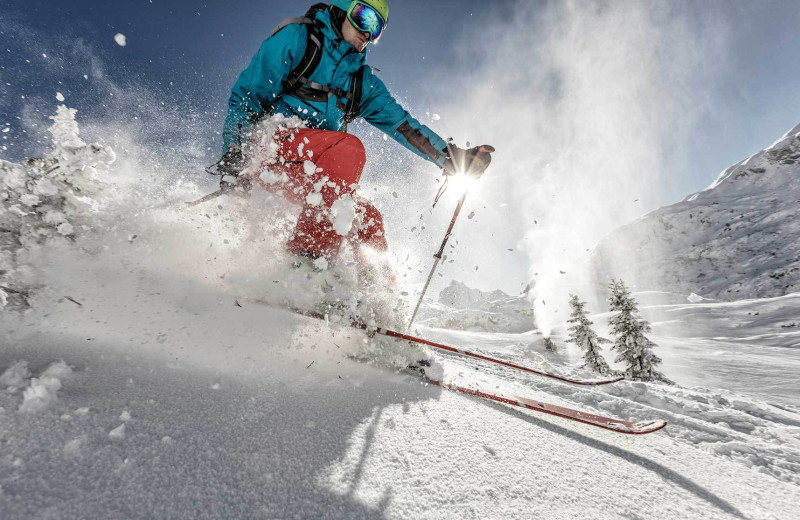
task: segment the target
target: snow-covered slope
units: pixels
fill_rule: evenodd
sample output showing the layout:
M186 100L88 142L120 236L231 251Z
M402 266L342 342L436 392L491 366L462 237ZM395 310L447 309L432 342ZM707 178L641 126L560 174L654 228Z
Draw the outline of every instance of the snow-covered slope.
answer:
M625 418L665 418L670 424L660 433L634 438L484 402L420 384L416 378L356 363L337 354L351 342L362 341L359 333L326 328L324 324L266 308L237 308L214 290L201 289L184 298L156 279L143 279L134 293L102 296L94 290L81 295L82 308L67 300L40 301L3 336L8 346L0 352L0 372L22 360L30 362L10 391L0 392L0 509L8 519L48 516L66 518L172 517L177 518L259 517L272 518L708 518L793 519L800 499L800 414L796 407L773 404L735 392L626 382L595 389L577 388L453 357L442 358L446 377L462 383ZM422 335L543 368L575 371L566 358L544 352L538 334L493 334L419 328ZM73 368L62 373L56 399L37 413L24 412L24 387L61 359ZM726 368L728 381L751 369L733 360ZM667 372L679 358L663 351Z
M593 253L593 267L602 276L620 277L634 283L641 289L657 289L687 294L694 292L704 297L724 300L777 296L800 291L800 124L770 147L725 170L711 186L679 203L659 209L618 230L602 240Z

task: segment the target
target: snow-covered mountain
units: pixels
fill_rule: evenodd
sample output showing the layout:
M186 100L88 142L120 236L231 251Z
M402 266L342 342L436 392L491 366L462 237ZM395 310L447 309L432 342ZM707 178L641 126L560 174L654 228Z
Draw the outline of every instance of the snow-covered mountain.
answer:
M438 303L426 301L423 307L419 322L431 327L461 330L477 330L491 332L504 332L519 333L535 329L533 308L529 300L523 296L511 296L500 290L485 292L469 287L463 283L453 280L449 286L440 291Z
M768 148L726 169L712 185L676 204L659 209L619 229L603 239L592 254L593 269L602 278L607 276L621 277L634 283L641 289L657 289L687 294L694 292L706 298L729 300L744 298L780 296L800 290L800 124Z
M449 286L441 290L439 297L439 303L458 309L479 309L484 308L489 304L494 301L510 297L505 292L498 290L492 291L487 293L479 290L468 287L466 284L452 280Z

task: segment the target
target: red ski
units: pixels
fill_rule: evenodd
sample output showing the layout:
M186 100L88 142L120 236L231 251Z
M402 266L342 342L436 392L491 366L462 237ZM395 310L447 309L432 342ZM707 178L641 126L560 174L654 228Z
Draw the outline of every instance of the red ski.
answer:
M349 326L358 329L429 346L441 350L458 354L522 371L550 378L575 385L592 386L604 385L620 381L624 377L590 381L573 379L558 375L537 370L480 354L447 345L422 338L409 335L380 327L373 329L366 324L358 320L350 320ZM315 311L311 311L261 300L245 298L239 298L236 302L243 301L289 311L304 316L322 320L327 320L326 315Z
M587 413L573 409L515 396L505 396L486 392L432 379L425 379L428 383L450 389L457 392L471 395L494 401L560 417L623 434L640 435L656 432L666 426L666 421L660 420L650 420L634 422L615 419L609 417Z
M560 417L593 426L620 433L635 435L648 434L659 430L667 426L664 420L626 421L589 413L565 407L516 396L507 396L490 393L422 376L425 382L457 392ZM441 349L500 364L506 366L576 384L591 385L606 384L620 380L618 379L600 382L577 381L523 367L485 356L385 329L377 328L375 332L383 335L420 343ZM326 321L326 316L321 313L259 300L240 298L235 302L243 301L289 311L304 316ZM365 323L353 319L348 325L354 328L373 332Z

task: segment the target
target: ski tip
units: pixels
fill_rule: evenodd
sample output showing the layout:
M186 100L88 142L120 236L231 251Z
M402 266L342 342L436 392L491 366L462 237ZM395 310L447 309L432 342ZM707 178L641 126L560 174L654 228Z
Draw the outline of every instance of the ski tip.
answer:
M664 428L667 424L667 422L663 420L648 420L646 421L640 421L634 424L632 429L631 429L630 433L635 434L646 434L655 432Z

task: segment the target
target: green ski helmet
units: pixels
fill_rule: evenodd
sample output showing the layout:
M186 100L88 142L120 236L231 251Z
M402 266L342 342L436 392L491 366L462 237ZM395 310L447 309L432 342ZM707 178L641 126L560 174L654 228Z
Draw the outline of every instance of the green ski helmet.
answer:
M376 10L383 18L385 23L388 23L389 6L387 0L331 0L331 5L339 8L348 13L353 4L358 3L362 3L368 5Z

